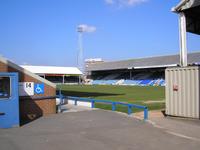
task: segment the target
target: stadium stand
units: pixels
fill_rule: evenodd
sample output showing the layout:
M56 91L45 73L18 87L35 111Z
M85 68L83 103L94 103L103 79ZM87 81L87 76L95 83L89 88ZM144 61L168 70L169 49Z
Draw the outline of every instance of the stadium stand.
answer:
M125 81L121 84L124 85L139 85L141 81L142 80L123 80Z
M82 74L82 73L78 68L74 67L67 67L49 66L37 66L25 65L21 65L21 67L46 79L54 83L58 84L62 83L63 84L78 84L79 82L79 78Z
M105 80L109 80L116 79L122 74L118 73L120 74L111 74L101 79Z
M141 86L165 86L165 80L163 79L158 79L156 80L92 80L90 84L95 85L126 85Z
M96 85L115 85L116 84L118 80L93 80L92 79L91 84Z
M144 58L125 60L119 61L105 62L97 63L93 62L92 64L87 64L86 71L87 78L91 80L90 84L96 84L101 85L99 84L120 85L125 85L146 86L165 86L165 69L168 67L174 67L179 66L179 55L170 55L166 56L161 56ZM188 61L189 65L200 65L200 52L195 52L193 53L189 53L188 56Z

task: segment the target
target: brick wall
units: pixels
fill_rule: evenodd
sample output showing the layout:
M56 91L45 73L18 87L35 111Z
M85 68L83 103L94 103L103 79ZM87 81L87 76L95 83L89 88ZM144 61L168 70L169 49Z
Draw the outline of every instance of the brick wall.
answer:
M28 122L38 118L44 115L53 114L57 113L56 112L56 103L55 98L51 99L33 99L35 98L43 96L55 96L56 94L56 89L46 84L44 88L45 90L44 94L36 95L35 95L31 97L20 97L19 101L20 107L20 120L23 124L23 122ZM40 83L42 82L38 80L15 69L1 62L0 63L0 72L18 72L19 74L19 82L31 82Z

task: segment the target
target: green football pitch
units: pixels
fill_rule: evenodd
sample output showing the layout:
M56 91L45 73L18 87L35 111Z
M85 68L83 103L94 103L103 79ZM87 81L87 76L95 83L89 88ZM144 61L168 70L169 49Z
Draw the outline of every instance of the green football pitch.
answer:
M143 105L147 106L149 110L164 109L165 105L165 87L153 86L124 86L104 85L59 85L57 89L61 89L63 94L69 96L74 96L81 97L98 99L103 100L108 100L124 102L136 104ZM106 109L111 109L111 105L101 104L95 104L95 107ZM117 111L127 112L127 108L122 106L117 106ZM136 109L135 109L132 111L140 111Z

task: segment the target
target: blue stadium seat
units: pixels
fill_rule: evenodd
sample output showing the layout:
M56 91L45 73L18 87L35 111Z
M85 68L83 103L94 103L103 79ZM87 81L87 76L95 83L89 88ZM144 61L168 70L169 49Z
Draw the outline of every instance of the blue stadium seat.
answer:
M144 79L146 80L125 80L119 85L128 85L143 86L165 86L165 80L163 79L158 79L154 80L148 79ZM96 85L116 85L119 80L93 80L91 83L91 84Z
M145 86L150 85L148 84L152 81L150 80L142 80L140 83L140 85Z

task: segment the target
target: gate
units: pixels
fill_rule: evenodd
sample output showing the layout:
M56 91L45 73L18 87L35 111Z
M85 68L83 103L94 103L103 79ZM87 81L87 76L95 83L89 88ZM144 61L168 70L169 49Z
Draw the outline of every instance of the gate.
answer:
M19 104L18 85L18 73L4 73L0 72L0 128L5 128L18 127L20 123L19 118Z

